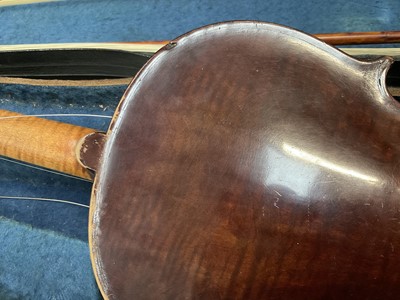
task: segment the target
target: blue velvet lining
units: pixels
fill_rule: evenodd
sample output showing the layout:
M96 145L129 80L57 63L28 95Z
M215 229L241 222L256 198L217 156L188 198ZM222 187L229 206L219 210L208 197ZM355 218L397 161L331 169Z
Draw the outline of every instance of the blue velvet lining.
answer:
M398 13L400 9L400 0L375 0L359 1L349 0L323 1L273 0L233 1L209 0L199 1L177 0L173 1L145 0L120 0L116 1L104 0L68 0L25 6L8 7L1 12L2 29L0 37L0 44L68 42L130 41L145 40L166 40L171 39L193 29L207 24L229 20L257 20L277 23L297 28L310 33L348 31L367 31L394 30L398 29L399 23Z
M89 257L88 243L54 234L50 231L40 230L5 219L0 217L1 254L0 259L0 299L101 299L99 292L92 274Z

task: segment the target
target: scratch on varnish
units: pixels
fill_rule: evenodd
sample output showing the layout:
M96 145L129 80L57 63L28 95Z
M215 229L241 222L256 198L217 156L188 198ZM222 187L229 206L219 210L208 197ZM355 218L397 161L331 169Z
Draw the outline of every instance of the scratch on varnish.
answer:
M279 208L278 203L280 199L279 196L280 198L282 196L278 191L274 190L273 190L279 197L276 197L275 198L276 201L274 201L274 207L275 207L279 209L280 207Z
M278 197L274 198L277 200L274 202L274 207L278 208L279 210L280 206L279 208L278 203L280 199Z

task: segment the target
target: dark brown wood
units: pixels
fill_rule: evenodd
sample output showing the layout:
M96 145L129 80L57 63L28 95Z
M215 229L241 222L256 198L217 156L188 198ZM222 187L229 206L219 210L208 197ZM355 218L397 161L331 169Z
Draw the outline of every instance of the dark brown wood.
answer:
M333 33L317 34L314 36L331 45L344 45L367 44L375 44L400 43L400 31L385 31L381 32L359 32L337 33Z
M85 135L80 141L79 150L77 154L77 159L90 173L94 177L100 161L104 149L104 145L106 138L105 133L99 132L95 132Z
M182 36L157 53L136 77L123 98L110 129L94 186L91 208L90 241L92 260L98 282L104 296L113 299L397 299L400 292L400 170L399 166L400 106L386 91L384 78L391 62L390 57L371 62L360 62L308 35L277 25L252 22L237 22L213 25Z

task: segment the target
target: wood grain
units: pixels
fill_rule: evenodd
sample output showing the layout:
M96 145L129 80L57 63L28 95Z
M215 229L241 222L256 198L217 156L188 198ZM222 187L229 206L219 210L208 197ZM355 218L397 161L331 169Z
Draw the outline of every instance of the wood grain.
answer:
M123 98L109 131L104 154L95 181L91 206L90 241L93 266L105 299L398 299L400 292L400 209L400 144L400 106L385 90L384 77L392 61L389 57L369 62L359 61L312 37L284 27L256 22L239 22L213 25L183 36L154 56L137 76Z
M54 121L33 117L28 117L12 112L0 110L0 155L6 156L11 158L65 173L71 175L89 179L91 178L88 172L80 164L76 158L76 148L81 138L95 131L95 130Z

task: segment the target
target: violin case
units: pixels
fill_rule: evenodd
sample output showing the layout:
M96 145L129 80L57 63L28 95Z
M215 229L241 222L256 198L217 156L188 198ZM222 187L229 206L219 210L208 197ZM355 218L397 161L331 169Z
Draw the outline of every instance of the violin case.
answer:
M101 299L91 268L87 238L88 208L92 183L9 159L0 156L0 299ZM50 46L41 50L28 49L0 50L0 109L15 111L28 115L44 115L48 118L95 129L99 131L107 131L111 117L130 81L154 53L107 49L87 49L77 46L66 49L55 49ZM387 77L388 86L395 92L400 85L400 56L394 55L395 61ZM170 23L173 32L167 32L168 36L157 35L164 27L156 24L145 38L150 39L172 38L183 33L179 22L174 25ZM254 5L258 10L267 9L267 13L259 14L253 12L243 16L251 19L260 18L268 21L275 12L282 13L282 8L276 3L268 8L261 4ZM220 4L215 4L212 16L203 11L204 22L210 23L217 19L236 18L241 17L228 9L223 15L218 10ZM53 11L51 4L37 4L33 6L11 7L9 11L25 14L32 8L39 13ZM167 0L173 7L167 10L175 21L182 14L187 12L182 7L178 8L184 1L178 1L174 4ZM382 56L372 51L365 50L360 52L351 49L356 57L368 60ZM351 13L338 9L338 5L347 1L338 1L330 6L338 15ZM305 24L315 32L320 30L317 22L310 24ZM384 1L379 1L376 13L386 9ZM232 4L236 10L248 9L247 4L243 9L237 0ZM283 7L291 7L297 1L284 1ZM57 8L73 6L74 0L66 4L58 4ZM288 16L295 21L298 11L294 10ZM274 20L288 23L287 19L281 17ZM313 8L314 13L322 11L322 7ZM369 9L363 8L365 15L370 14ZM12 44L11 31L7 36ZM14 43L21 43L16 36ZM188 25L197 25L194 20Z

